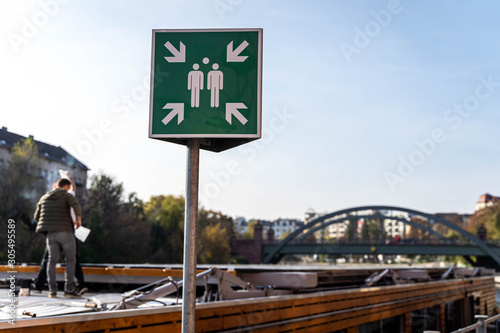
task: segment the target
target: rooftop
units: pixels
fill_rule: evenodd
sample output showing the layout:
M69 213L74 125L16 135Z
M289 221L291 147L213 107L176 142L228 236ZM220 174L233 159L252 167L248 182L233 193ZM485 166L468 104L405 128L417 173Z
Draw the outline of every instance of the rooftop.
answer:
M79 169L89 170L89 168L70 154L60 146L55 146L42 142L43 141L34 140L39 152L39 156L49 160L56 161L67 165L72 167L81 168ZM14 145L18 142L27 138L25 137L8 131L6 127L2 127L0 130L0 147L5 147L10 150L13 149ZM33 138L32 136L29 137Z
M486 194L481 195L478 200L477 203L482 203L495 202L500 201L500 197L497 197L492 195L488 193L484 193Z

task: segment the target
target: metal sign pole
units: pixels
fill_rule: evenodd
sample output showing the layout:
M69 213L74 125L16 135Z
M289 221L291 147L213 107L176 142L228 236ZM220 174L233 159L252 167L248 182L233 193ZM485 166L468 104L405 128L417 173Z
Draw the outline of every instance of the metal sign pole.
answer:
M187 139L187 168L186 191L185 216L184 233L184 253L183 276L183 296L182 319L182 333L191 333L195 332L196 306L196 266L197 262L196 243L196 235L198 208L199 169L199 156L200 138Z

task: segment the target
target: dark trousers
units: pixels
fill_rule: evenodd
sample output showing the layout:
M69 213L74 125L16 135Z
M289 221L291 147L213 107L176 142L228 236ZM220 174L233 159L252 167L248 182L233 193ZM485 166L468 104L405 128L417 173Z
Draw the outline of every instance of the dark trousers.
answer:
M43 290L44 286L47 281L47 274L48 258L49 252L47 246L45 249L43 258L40 265L40 269L34 281L36 290ZM84 275L79 261L78 252L78 242L75 238L76 246L76 255L75 272L75 276L78 282L77 288L80 289L86 287L84 279Z

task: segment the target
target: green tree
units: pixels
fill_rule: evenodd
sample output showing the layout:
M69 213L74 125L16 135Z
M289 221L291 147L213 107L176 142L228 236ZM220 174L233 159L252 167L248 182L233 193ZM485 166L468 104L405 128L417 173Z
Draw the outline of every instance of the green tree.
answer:
M346 231L346 238L348 241L352 241L356 239L357 233L357 225L358 221L353 219L352 219L347 222Z
M467 230L473 234L477 235L477 231L480 226L484 226L486 229L486 235L488 240L500 240L500 204L494 204L494 205L486 207L476 211L471 217L467 226Z
M167 263L181 263L183 259L183 231L185 204L185 200L183 196L163 195L151 197L145 208L145 213L150 223L151 238L150 247L151 254L150 259L152 262Z
M376 219L366 219L365 220L361 229L361 239L364 241L372 241L377 238L378 231Z
M243 238L244 239L253 239L254 235L254 228L257 223L258 225L258 221L256 220L252 220L248 222L248 228L246 232L244 233Z
M283 240L287 238L292 232L293 231L287 231L283 233L282 234L280 238L280 240ZM327 242L329 240L328 236L327 238Z
M7 230L7 224L9 219L15 220L16 240L16 262L38 262L42 256L45 244L45 238L41 235L35 232L36 225L33 219L34 212L36 208L36 204L45 191L45 181L40 175L40 164L38 154L38 149L35 142L32 138L27 138L15 144L11 153L11 157L8 162L0 167L0 217L3 230ZM1 245L0 248L0 257L2 261L6 261L6 251L7 247L3 245L6 240L6 233L2 232L0 234Z
M227 233L228 240L232 240L236 238L236 232L235 234L233 219L228 216L223 214L223 213L210 210L205 210L202 206L198 213L198 229L199 231L210 225L221 224L221 227L225 229Z
M91 176L91 184L87 192L87 199L83 211L83 224L92 230L84 245L80 246L80 260L84 262L99 263L105 262L128 263L144 262L148 254L150 229L144 213L144 205L134 193L130 194L127 200L123 201L123 183L117 183L112 177L102 174Z
M236 238L232 218L225 215L220 212L216 212L200 208L198 216L198 239L197 243L198 251L198 257L199 263L206 264L228 263L231 253L230 241Z
M134 263L143 263L147 261L149 253L149 248L150 226L145 215L143 202L137 197L136 193L130 193L126 201L122 202L118 211L118 214L114 220L112 220L111 227L116 231L109 241L110 246L113 251L109 257L111 262Z
M427 232L419 228L412 226L411 226L409 231L406 237L414 240L424 240L426 237ZM411 217L411 221L424 226L427 226L428 224L427 220L416 216Z
M201 232L197 242L198 248L198 260L200 264L223 264L229 261L231 254L231 249L228 237L228 232L226 228L222 226L222 223L207 225Z
M384 225L384 219L382 215L379 211L377 211L373 214L381 217L379 217L374 219L374 223L376 227L376 238L379 243L384 243L387 236Z

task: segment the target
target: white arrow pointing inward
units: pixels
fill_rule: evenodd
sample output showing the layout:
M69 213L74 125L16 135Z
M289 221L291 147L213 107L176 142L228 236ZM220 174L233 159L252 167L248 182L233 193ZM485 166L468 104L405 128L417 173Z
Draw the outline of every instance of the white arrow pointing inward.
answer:
M165 109L173 109L162 121L166 126L177 114L178 116L178 124L179 124L183 121L184 117L184 103L168 103L162 108Z
M232 124L232 115L234 115L244 126L247 122L247 119L237 110L240 109L247 109L247 107L242 103L226 103L226 121L230 124Z
M185 62L185 58L186 50L185 46L181 41L180 43L180 47L178 51L171 43L167 41L164 45L172 54L174 56L168 57L163 57L169 62L181 63Z
M233 48L233 41L231 41L227 46L227 62L244 62L248 56L239 56L239 54L250 44L246 41L243 41L234 51Z

